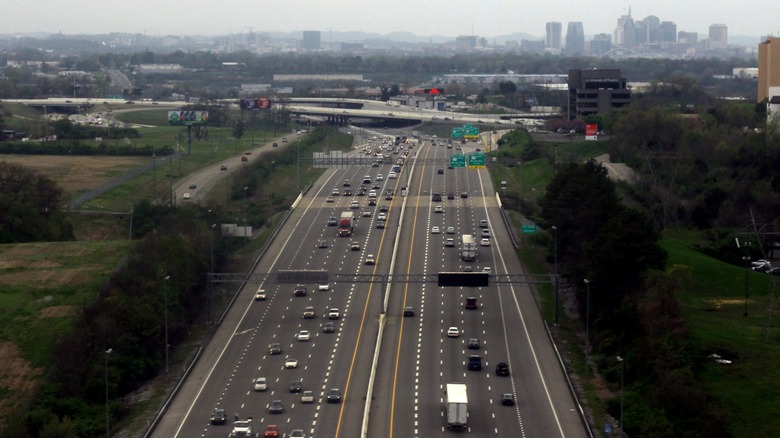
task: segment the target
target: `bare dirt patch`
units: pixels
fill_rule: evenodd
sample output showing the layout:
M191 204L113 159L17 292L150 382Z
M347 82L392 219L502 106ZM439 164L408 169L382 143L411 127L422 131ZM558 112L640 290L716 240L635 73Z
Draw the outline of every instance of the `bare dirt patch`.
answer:
M100 156L91 157L77 156L17 155L0 155L0 160L24 166L37 171L48 176L58 184L64 191L67 199L73 198L78 194L85 192L143 165L148 159L137 157L122 157Z
M71 315L75 310L74 306L62 305L60 306L53 306L41 309L40 318L48 318L63 317Z

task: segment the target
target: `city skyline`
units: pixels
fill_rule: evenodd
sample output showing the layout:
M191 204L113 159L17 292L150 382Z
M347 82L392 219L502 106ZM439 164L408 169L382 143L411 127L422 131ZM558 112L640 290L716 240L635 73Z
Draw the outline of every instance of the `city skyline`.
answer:
M488 38L515 33L523 33L544 39L546 22L571 22L581 22L586 36L613 33L619 18L630 13L636 21L652 15L663 21L675 21L678 30L707 35L710 25L720 23L727 25L729 36L762 36L780 33L780 26L770 12L775 4L767 0L690 2L655 1L650 5L635 5L607 0L594 4L556 0L531 0L519 5L508 0L488 0L475 7L474 2L465 0L431 0L422 3L404 0L383 3L364 0L340 0L335 4L305 2L301 0L289 0L283 3L241 0L228 0L221 2L194 0L183 3L137 0L128 3L104 2L74 4L57 0L38 0L33 3L19 0L0 0L4 13L0 18L0 28L4 34L42 32L72 34L137 33L151 35L215 35L254 32L300 32L306 30L379 33L407 32L420 36L446 36L473 35Z

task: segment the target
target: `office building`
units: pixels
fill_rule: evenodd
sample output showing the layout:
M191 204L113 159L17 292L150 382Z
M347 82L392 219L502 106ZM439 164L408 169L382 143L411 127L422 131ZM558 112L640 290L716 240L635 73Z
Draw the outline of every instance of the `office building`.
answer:
M306 50L321 50L321 31L303 31L303 37L301 45L301 49Z
M698 42L698 33L694 32L678 31L678 37L677 42L695 46Z
M709 28L709 49L719 49L726 48L728 44L728 37L727 26L724 24L712 24Z
M603 33L601 34L596 34L590 42L590 54L596 56L600 56L610 51L612 47L611 40L611 35Z
M569 22L567 27L566 44L565 51L567 55L585 55L585 42L584 31L582 22Z
M558 22L547 22L546 26L545 47L549 49L554 49L559 50L561 47L562 23Z
M759 44L758 51L758 80L757 101L761 102L770 97L770 88L775 87L780 87L780 38L770 36L764 41Z
M677 28L676 23L669 21L664 21L660 23L660 42L677 42Z
M620 17L617 22L613 37L613 42L615 45L627 47L632 47L636 45L636 27L629 8L629 14Z
M568 88L569 94L568 117L572 119L593 114L601 114L620 109L630 103L631 93L627 86L627 82L618 69L597 69L587 70L571 69L568 76Z

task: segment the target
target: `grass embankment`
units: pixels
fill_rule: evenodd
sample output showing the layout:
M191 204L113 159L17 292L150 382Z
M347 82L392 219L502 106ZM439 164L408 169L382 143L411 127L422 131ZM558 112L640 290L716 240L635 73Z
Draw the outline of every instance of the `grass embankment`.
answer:
M128 250L130 241L106 241L62 242L0 245L0 388L0 412L12 412L11 408L27 398L37 386L36 382L51 366L51 354L56 341L71 331L73 319L81 306L95 299L96 291ZM3 424L8 419L0 418Z

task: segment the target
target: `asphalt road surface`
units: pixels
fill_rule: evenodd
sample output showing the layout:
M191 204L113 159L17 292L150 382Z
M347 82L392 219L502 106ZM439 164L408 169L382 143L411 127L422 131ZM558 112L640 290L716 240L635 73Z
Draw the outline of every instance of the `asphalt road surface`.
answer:
M229 434L234 414L241 418L252 417L256 434L270 424L278 424L284 434L297 427L316 437L409 437L450 435L443 409L446 383L459 382L467 384L469 400L469 431L479 437L577 437L586 436L527 284L497 285L482 288L439 287L434 283L343 283L330 283L328 291L319 291L316 284L306 284L307 296L294 297L292 284L247 284L153 435L157 437L223 437ZM255 272L276 272L280 270L326 270L333 274L424 274L490 267L493 273L522 273L502 221L486 169L447 169L450 154L462 152L426 142L413 147L398 179L387 179L392 165L328 170L297 206ZM479 220L488 219L491 245L480 247L478 261L462 262L458 256L458 247L443 246L447 237L460 241L461 234L482 234ZM391 201L380 196L376 206L369 206L367 196L334 196L331 203L326 198L348 178L355 193L367 174L380 193L391 187L396 194ZM326 225L329 217L338 217L342 211L354 211L358 217L353 237L336 237L336 227ZM289 388L292 380L302 380L302 389L314 391L315 403L305 404ZM228 410L227 425L211 425L208 418L215 406ZM466 358L470 353L483 356L482 371L467 371ZM328 389L337 387L343 394L342 403L326 403ZM509 377L495 376L495 365L503 360L512 369ZM285 407L282 414L270 414L267 409L272 400L281 400ZM269 387L266 391L253 391L253 378L266 377ZM375 227L381 207L388 207L386 228ZM471 295L479 299L478 310L464 310L464 300ZM499 402L502 393L513 393L516 406L502 406ZM268 292L268 300L255 302L254 294L260 286ZM479 338L480 350L466 349L467 338ZM453 325L463 332L459 337L447 337L446 330ZM282 354L269 355L270 343L281 343ZM340 319L329 321L327 314L330 308L339 308ZM313 305L316 315L311 319L302 318L305 307ZM311 339L299 342L294 334L308 329ZM403 318L402 308L413 305L416 316ZM298 359L297 369L284 368L286 359ZM330 321L335 325L334 333L324 333L323 326ZM443 202L432 202L431 193L442 193ZM364 264L369 254L378 259L375 265ZM465 145L467 153L478 147L479 143ZM351 242L359 242L360 251L351 251ZM408 197L399 196L402 187L408 187ZM433 225L441 228L441 234L431 234ZM448 226L456 228L454 234L445 234ZM348 208L357 199L360 209ZM437 205L443 206L443 213L434 212ZM400 149L391 159L402 156Z

